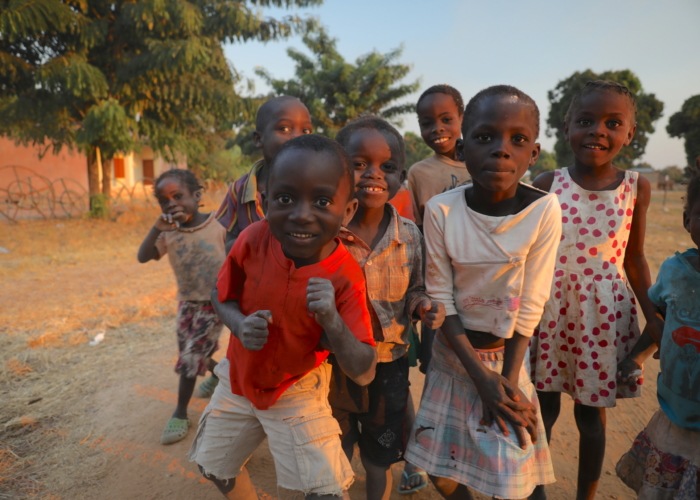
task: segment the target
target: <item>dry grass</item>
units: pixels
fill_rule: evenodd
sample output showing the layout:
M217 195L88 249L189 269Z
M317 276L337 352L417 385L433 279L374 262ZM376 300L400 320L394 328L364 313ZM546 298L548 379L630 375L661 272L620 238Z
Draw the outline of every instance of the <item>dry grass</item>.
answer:
M167 260L142 266L136 259L136 249L159 213L154 208L123 212L116 221L76 220L27 221L0 225L0 246L10 251L0 255L0 335L2 346L0 357L0 499L34 497L57 498L52 492L67 492L99 477L105 460L99 451L80 443L75 436L90 436L88 414L96 410L89 405L101 385L119 377L120 370L137 368L129 363L172 344L171 330L175 307L175 284ZM87 343L99 332L105 332L105 343L93 347ZM213 204L210 200L205 206L211 211Z
M73 220L32 221L0 226L0 246L10 251L0 255L0 334L2 346L0 357L0 499L33 497L48 498L70 497L83 486L97 484L104 475L106 459L99 446L91 441L90 416L96 412L94 395L106 383L117 383L123 370L135 371L154 352L172 347L172 324L175 308L175 284L167 262L138 264L135 257L137 248L157 214L154 208L125 212L115 221ZM655 193L649 215L647 237L647 256L654 276L662 261L676 250L691 246L691 241L681 224L682 204L680 192L672 192L663 209L661 193ZM99 331L105 332L106 341L92 348L87 342ZM220 193L209 199L221 199Z

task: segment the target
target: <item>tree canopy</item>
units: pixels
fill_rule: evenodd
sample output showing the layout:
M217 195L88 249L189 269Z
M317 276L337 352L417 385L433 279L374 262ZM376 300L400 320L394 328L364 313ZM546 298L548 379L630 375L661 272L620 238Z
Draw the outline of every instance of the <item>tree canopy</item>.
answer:
M573 156L564 135L564 117L572 99L585 85L589 80L611 80L627 86L636 97L637 107L636 121L637 127L634 139L630 145L622 149L616 158L615 163L618 167L629 168L643 155L650 135L655 131L653 123L661 117L663 109L663 103L656 98L654 94L644 92L641 82L637 76L630 70L611 71L596 73L589 69L582 72L576 72L567 78L559 82L554 89L548 91L548 99L550 103L550 109L547 119L547 136L556 136L556 142L554 148L557 163L562 166L573 164Z
M683 104L680 111L673 114L670 118L666 129L670 136L684 139L684 144L688 166L695 166L696 159L700 157L700 95L696 95L687 99Z
M319 27L303 35L303 44L311 51L311 56L293 48L287 50L288 56L295 61L295 77L290 80L275 79L268 70L260 68L255 71L273 90L276 95L284 94L298 97L307 105L314 120L315 131L332 137L350 120L362 114L376 114L394 122L403 114L414 111L414 103L402 104L397 102L416 91L419 85L418 81L402 84L398 83L408 75L411 66L397 62L403 50L399 47L385 54L374 51L357 58L354 63L347 62L337 49L335 40Z
M321 0L143 0L0 0L0 135L7 135L24 144L49 144L57 150L64 146L75 147L87 152L91 196L97 193L95 162L97 148L107 161L118 152L127 152L145 143L168 159L182 152L192 157L206 153L210 141L228 130L241 103L236 94L237 74L224 57L222 43L278 39L306 26L306 21L293 15L277 19L263 17L260 7L306 7L319 4ZM103 182L104 191L110 186Z

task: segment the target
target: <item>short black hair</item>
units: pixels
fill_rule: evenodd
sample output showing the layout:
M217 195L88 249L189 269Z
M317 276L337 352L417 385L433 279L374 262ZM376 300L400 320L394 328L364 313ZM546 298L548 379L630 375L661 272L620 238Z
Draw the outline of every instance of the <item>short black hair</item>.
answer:
M266 126L270 117L271 112L275 109L277 105L293 101L305 106L299 98L287 95L282 95L269 99L259 107L256 116L255 126L257 131L262 131Z
M190 170L174 168L163 172L156 178L153 184L154 193L157 198L157 186L162 180L170 178L177 180L193 194L203 189L204 187Z
M571 116L583 97L594 92L614 92L627 97L632 109L633 118L636 122L636 113L637 109L636 98L629 88L624 85L614 81L608 80L592 80L587 82L581 90L573 96L564 118L565 123L569 122Z
M375 115L365 115L351 121L342 128L336 136L336 140L346 149L353 133L359 130L364 129L376 130L384 135L395 139L398 150L394 152L392 147L392 155L397 154L394 160L398 163L400 170L405 170L405 147L403 138L396 128L391 125L387 120Z
M529 95L515 87L508 85L496 85L484 89L480 91L471 98L467 104L464 111L464 116L462 124L462 135L466 136L466 131L469 125L470 117L473 113L478 103L482 100L488 97L503 96L514 96L533 108L535 116L535 123L536 139L539 134L540 128L539 124L540 120L540 112L536 103Z
M689 212L695 203L700 202L700 181L700 165L693 168L689 167L688 170L690 171L685 200L684 211Z
M270 172L267 178L268 187L274 171L275 165L285 153L291 150L303 150L312 151L318 153L327 153L336 159L338 167L342 170L342 174L347 180L349 184L349 200L354 196L354 170L350 158L339 143L326 137L316 134L305 134L292 139L286 142L281 148L270 165Z
M462 115L464 108L464 102L461 93L455 88L447 84L438 84L430 87L421 94L416 104L416 112L418 111L418 107L423 99L429 95L439 93L451 96L456 104L459 114Z

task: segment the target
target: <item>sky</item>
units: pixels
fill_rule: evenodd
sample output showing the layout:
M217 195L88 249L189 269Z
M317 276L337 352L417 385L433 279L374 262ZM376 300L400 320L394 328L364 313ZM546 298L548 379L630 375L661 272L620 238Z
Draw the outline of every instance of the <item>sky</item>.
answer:
M652 93L664 103L663 116L657 121L642 160L659 169L672 165L684 166L686 162L682 139L670 138L665 130L670 116L679 110L686 99L700 93L700 0L589 0L585 1L533 0L522 2L503 0L444 0L437 2L409 0L326 0L320 7L289 10L262 10L265 16L295 15L316 17L336 41L339 51L348 62L374 50L385 53L402 46L403 52L398 62L411 66L411 71L402 83L420 80L419 90L405 101L414 103L423 90L434 84L447 83L458 89L466 101L479 90L494 84L514 85L532 96L539 105L542 117L540 143L551 152L555 141L544 134L549 106L547 92L576 71L590 69L596 72L630 69L638 76L646 93ZM294 77L294 64L285 51L290 47L306 51L298 36L286 40L266 43L248 42L225 46L226 56L243 76L254 80L256 94L270 90L254 74L255 67L264 66L275 78L290 79ZM415 114L403 118L402 131L419 131Z

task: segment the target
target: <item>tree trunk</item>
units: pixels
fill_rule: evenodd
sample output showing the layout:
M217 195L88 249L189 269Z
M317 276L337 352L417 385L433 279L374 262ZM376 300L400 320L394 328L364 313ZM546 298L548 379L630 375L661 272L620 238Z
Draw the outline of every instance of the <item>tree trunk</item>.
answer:
M106 198L107 200L111 200L111 172L112 160L110 157L109 159L102 157L102 193Z
M97 153L96 149L91 147L87 153L87 164L88 178L89 194L91 201L96 195L100 194L99 177L99 167L97 161Z

